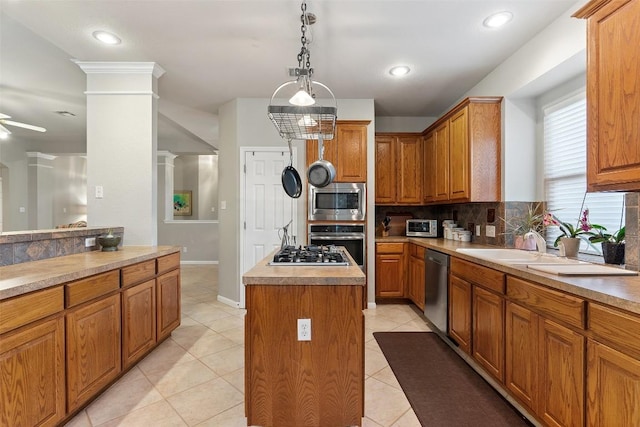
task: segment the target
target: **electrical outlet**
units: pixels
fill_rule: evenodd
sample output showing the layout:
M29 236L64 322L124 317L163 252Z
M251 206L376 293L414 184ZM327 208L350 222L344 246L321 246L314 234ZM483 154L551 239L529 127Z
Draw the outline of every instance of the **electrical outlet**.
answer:
M475 232L476 236L481 236L481 225L476 225L475 228Z
M182 249L183 253L187 253L187 247L183 247L183 251Z
M94 237L90 237L92 238L86 238L85 241L85 247L91 247L96 245L96 238Z
M100 185L95 187L95 198L98 199L102 199L104 196L104 191L103 186Z
M495 237L495 226L491 225L487 225L486 228L486 236L489 237Z
M311 341L311 319L298 319L297 322L298 337L298 341Z

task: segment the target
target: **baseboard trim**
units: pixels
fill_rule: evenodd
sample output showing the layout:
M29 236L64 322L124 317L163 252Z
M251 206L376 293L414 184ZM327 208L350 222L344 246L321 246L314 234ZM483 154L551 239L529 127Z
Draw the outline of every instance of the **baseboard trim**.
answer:
M183 265L218 265L219 263L219 261L195 261L181 260L180 264Z
M235 308L240 308L240 303L232 300L228 298L218 295L217 298L218 301L225 304Z

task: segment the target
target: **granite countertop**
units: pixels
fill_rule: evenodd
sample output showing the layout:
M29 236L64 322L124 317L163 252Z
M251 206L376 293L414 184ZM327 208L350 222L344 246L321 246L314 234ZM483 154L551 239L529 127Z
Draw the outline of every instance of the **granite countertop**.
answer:
M93 251L0 267L0 300L62 284L71 281L80 279L107 271L120 268L140 262L181 251L179 246L124 246L117 251L109 252Z
M350 261L350 266L287 266L267 265L272 260L277 248L242 276L242 281L244 285L321 285L364 286L366 283L366 276L347 251L344 251Z
M593 301L605 304L635 313L640 314L640 276L562 276L529 269L524 265L508 265L496 263L455 251L459 248L497 248L493 246L451 240L400 236L390 236L388 237L376 237L375 242L379 243L408 242L432 249L521 278L525 279Z

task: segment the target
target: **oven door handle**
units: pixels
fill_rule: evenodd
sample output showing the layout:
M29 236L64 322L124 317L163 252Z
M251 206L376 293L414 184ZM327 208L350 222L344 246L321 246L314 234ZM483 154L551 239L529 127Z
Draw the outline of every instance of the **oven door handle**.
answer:
M343 235L333 236L317 235L311 234L309 239L320 240L363 240L365 236L347 236Z

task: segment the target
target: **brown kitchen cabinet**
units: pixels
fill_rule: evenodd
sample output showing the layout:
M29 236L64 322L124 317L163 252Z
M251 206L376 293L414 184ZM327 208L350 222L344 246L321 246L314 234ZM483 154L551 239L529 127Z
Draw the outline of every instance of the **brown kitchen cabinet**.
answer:
M0 404L0 425L5 426L57 426L65 416L65 410L64 317L61 315L29 327L20 329L0 336L0 370L2 374L2 400ZM60 293L60 303L62 298Z
M119 293L78 307L67 312L66 324L67 409L72 412L99 392L118 376L122 369L121 338L121 300Z
M405 298L405 279L407 243L376 243L376 279L376 293L375 291L376 298Z
M418 205L422 204L423 168L423 157L422 138L421 134L405 133L377 133L376 138L376 191L375 204Z
M336 177L333 182L352 182L365 183L367 179L367 128L370 121L337 121L334 138L330 140L323 141L324 151L323 158L333 164L336 169ZM308 140L306 147L306 155L307 167L314 162L318 160L318 140Z
M504 382L504 299L505 277L504 273L460 259L453 257L451 261L450 270L450 290L453 283L455 287L450 294L450 320L455 336L462 341L461 348L473 356L476 361L490 374L500 381Z
M537 417L546 425L555 426L582 426L584 422L585 352L585 337L579 330L584 327L585 303L582 299L546 288L521 279L509 276L507 280L507 298L512 301L507 302L505 335L506 351L505 368L507 389Z
M123 364L125 369L131 366L156 345L156 283L153 279L123 290L122 295L122 352Z
M458 345L461 350L470 355L471 349L471 283L450 274L449 281L449 292L448 329L448 334Z
M436 201L436 180L437 174L429 172L435 170L437 166L436 157L436 141L434 132L429 132L423 139L423 203L430 203Z
M409 243L409 250L410 255L409 260L408 297L421 311L424 311L425 301L425 248L417 244Z
M640 128L637 123L640 109L640 93L638 89L638 75L640 68L640 27L637 20L640 15L640 0L594 0L589 2L573 15L587 20L587 186L589 191L640 191Z
M492 202L501 201L501 97L475 97L465 99L439 119L423 132L426 141L433 137L432 146L424 150L424 163L431 166L423 170L429 177L425 177L423 186L428 189L428 197L424 202Z
M179 326L181 318L181 292L180 271L176 269L162 275L157 278L157 287L156 291L157 301L157 340L160 341L169 336L172 331Z

